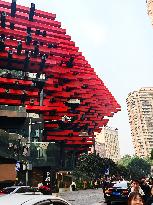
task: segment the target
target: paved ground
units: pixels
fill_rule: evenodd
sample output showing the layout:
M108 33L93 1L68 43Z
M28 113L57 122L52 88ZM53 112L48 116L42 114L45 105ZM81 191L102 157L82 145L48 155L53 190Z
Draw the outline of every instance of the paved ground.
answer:
M102 189L94 190L96 189L89 189L87 190L82 190L70 192L66 192L60 193L60 195L58 196L60 196L68 201L73 205L105 205L104 201L103 192L102 194Z

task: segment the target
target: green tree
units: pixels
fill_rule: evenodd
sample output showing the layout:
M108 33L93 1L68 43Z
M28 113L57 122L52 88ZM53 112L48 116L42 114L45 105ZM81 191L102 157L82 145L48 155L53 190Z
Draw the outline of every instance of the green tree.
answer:
M89 180L93 180L93 179L102 177L105 173L105 172L108 167L111 175L118 174L118 168L116 164L110 159L105 158L101 158L99 155L93 154L83 154L79 159L75 168L73 172L73 176L78 179Z
M135 178L139 179L145 176L149 176L147 175L151 173L150 172L151 166L149 162L144 159L137 157L133 157L129 163L127 167L128 168L130 172L131 178Z
M118 165L122 166L126 168L127 168L129 163L131 162L132 158L130 155L126 155L124 156L118 161Z
M118 173L120 173L118 175L123 177L124 179L129 180L130 178L130 173L129 169L126 169L128 168L122 165L118 164L118 171L119 169Z

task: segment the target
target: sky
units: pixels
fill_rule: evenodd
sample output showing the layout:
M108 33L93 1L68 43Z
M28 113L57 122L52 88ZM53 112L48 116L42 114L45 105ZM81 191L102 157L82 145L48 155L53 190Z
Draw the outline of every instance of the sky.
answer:
M30 7L31 2L36 4L36 9L44 10L56 14L56 20L62 22L62 28L65 28L71 37L90 64L112 94L121 106L122 111L119 112L113 116L108 125L115 128L118 128L119 134L119 140L121 156L128 154L132 155L134 153L131 136L126 103L126 99L129 93L135 90L138 90L142 87L153 87L153 29L150 18L147 14L147 9L146 0L17 0L17 4L21 4ZM12 0L5 0L10 2Z

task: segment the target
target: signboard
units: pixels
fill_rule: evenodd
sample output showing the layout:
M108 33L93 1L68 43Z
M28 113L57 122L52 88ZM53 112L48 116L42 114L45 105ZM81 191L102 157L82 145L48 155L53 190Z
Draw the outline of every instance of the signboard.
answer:
M46 182L50 182L51 181L50 172L47 172L47 176L45 180Z
M109 175L109 169L108 167L105 171L105 175Z
M29 163L27 165L27 170L32 170L32 165L33 164Z
M20 168L21 166L19 161L16 162L15 170L18 172L20 171Z

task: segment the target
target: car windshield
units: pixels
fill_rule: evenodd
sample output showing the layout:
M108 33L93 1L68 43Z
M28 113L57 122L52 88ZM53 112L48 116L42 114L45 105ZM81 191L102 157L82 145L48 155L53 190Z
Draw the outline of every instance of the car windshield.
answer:
M10 188L5 188L3 189L3 193L8 194L9 194L15 190L17 188L12 188L14 187Z
M126 188L124 189L128 188L128 183L125 181L119 181L117 182L112 186L115 187Z

